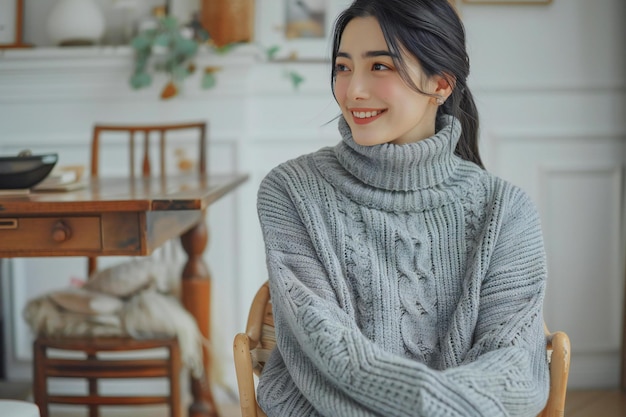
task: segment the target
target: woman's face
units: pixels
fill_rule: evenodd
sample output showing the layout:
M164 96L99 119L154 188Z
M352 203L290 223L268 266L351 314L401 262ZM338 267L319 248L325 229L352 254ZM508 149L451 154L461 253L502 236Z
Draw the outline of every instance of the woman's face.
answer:
M378 21L373 17L353 18L345 28L342 35L335 65L336 75L334 89L335 97L350 128L355 142L361 145L368 146L386 143L402 144L419 141L435 134L436 99L417 92L406 84L395 67ZM416 59L411 56L403 56L413 83L427 92L435 92L437 83L427 79Z

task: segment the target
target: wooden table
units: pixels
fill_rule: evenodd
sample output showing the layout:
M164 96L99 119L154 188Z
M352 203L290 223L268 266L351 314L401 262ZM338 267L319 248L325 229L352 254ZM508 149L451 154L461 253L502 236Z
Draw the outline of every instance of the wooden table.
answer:
M182 302L196 319L203 335L210 337L210 301L211 279L202 255L208 240L205 212L209 205L233 190L248 179L246 174L200 176L196 175L160 178L95 178L82 190L50 193L34 192L24 195L0 196L0 257L101 256L114 255L147 256L166 241L179 236L188 258L182 273ZM188 412L191 417L218 416L210 386L192 378L191 387L193 402ZM208 358L205 354L205 370L210 374Z

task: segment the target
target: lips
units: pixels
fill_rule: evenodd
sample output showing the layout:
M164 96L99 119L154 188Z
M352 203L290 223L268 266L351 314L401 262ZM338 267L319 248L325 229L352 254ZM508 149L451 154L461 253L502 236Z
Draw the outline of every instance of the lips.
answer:
M353 109L349 109L351 114L354 122L361 125L370 123L378 119L383 114L387 111L385 110L376 109L358 108Z

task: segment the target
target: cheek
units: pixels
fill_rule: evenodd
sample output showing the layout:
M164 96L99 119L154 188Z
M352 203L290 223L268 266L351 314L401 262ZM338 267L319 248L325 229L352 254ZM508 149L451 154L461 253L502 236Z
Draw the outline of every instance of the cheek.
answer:
M376 97L381 100L388 103L393 101L394 97L398 97L398 94L405 90L399 86L395 80L385 79L379 81L373 85L373 91Z
M334 92L335 98L338 102L340 104L344 103L346 98L347 91L348 85L348 81L341 78L337 78L335 82L334 88Z

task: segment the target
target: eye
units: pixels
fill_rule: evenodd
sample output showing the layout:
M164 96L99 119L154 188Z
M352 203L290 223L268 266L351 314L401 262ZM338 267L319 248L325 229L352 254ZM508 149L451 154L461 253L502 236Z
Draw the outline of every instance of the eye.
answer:
M389 70L392 69L388 66L384 64L380 63L376 63L372 65L372 70L377 71L382 71Z
M349 71L349 69L346 65L339 63L337 63L334 68L334 72L336 73Z

